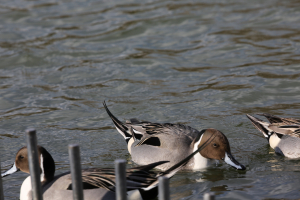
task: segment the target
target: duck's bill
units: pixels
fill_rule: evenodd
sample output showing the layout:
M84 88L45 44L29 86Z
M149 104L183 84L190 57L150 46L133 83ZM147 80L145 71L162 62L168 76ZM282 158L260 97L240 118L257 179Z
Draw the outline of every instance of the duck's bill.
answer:
M235 168L236 169L241 170L245 170L246 168L245 166L241 164L237 161L235 159L231 154L232 153L225 152L225 156L224 161L228 164Z
M17 169L15 162L12 167L8 170L0 175L2 176L0 177L4 177L19 171L18 167Z

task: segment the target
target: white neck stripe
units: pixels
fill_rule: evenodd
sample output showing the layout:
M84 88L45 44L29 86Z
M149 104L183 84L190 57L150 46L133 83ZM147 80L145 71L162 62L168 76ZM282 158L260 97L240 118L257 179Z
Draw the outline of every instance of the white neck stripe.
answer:
M40 157L41 161L40 162L40 167L42 171L40 176L41 180L42 183L45 179L44 169L43 162L43 156L41 153Z
M199 153L201 152L199 152L195 155L194 156L194 162L192 168L194 170L196 170L208 167L212 162L208 159L204 157ZM202 134L199 140L194 144L193 151L196 151L197 150L200 143L203 137L203 134Z
M193 151L196 151L197 150L200 143L202 139L203 135L204 134L202 134L198 141L194 144L194 148ZM200 153L200 152L199 151L199 153Z

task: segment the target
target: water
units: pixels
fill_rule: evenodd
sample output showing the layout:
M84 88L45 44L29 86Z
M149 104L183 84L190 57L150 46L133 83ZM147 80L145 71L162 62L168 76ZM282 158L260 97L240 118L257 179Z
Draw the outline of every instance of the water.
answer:
M127 158L130 167L134 165L130 160L123 138L118 134L101 104L105 100L113 113L122 120L135 117L139 119L157 122L184 123L198 129L214 127L225 133L230 141L232 152L238 161L247 167L247 171L239 172L224 164L213 166L205 170L194 172L180 172L171 181L172 199L200 199L205 192L214 192L218 199L299 199L300 169L299 160L293 160L275 155L260 132L255 129L245 115L266 112L280 116L300 118L300 80L299 61L300 23L300 1L171 1L95 1L16 0L0 2L0 148L2 169L7 169L14 161L14 157L18 149L25 145L24 130L28 127L36 127L39 144L43 145L53 156L56 162L57 174L69 170L67 143L77 143L81 145L83 167L113 167L113 161L118 158ZM28 175L20 172L4 179L5 199L18 199L21 182Z

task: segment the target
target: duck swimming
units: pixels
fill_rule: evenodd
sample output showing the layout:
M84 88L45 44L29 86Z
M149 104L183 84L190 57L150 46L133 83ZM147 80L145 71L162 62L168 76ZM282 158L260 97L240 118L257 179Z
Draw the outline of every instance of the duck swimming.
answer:
M248 114L246 115L250 120L255 127L261 132L262 132L264 136L268 141L271 147L274 149L276 153L284 156L290 158L300 158L300 120L291 118L282 118L270 114L264 113L262 114L257 114L268 118L269 123L261 120L261 119L252 116Z
M213 138L207 146L193 157L183 168L186 169L196 170L208 167L210 165L220 160L224 161L236 169L245 170L245 166L241 164L232 156L228 139L223 133L213 128L205 129L199 131L183 124L161 123L154 123L146 121L139 121L136 119L131 119L123 123L114 116L109 110L105 102L103 102L104 107L112 120L118 132L123 136L127 143L128 150L134 162L140 165L145 165L154 162L169 160L170 162L155 167L162 170L164 170L168 168L181 160L200 147L203 143L207 142L209 138Z
M200 150L206 147L204 143L203 146L164 172L157 172L150 171L155 167L168 162L169 161L161 161L142 166L126 169L128 199L152 199L156 197L158 193L157 187L158 185L158 179L161 175L170 178L179 170ZM55 164L53 158L47 150L41 146L38 146L38 151L41 173L41 182L44 200L73 200L72 181L70 171L56 176L54 176L55 170ZM115 173L114 168L91 168L82 170L82 175L84 198L86 200L115 200ZM19 171L29 173L29 166L27 154L27 147L22 147L15 156L15 161L12 167L0 175L4 177ZM32 200L31 183L31 178L29 175L22 184L20 194L20 200Z

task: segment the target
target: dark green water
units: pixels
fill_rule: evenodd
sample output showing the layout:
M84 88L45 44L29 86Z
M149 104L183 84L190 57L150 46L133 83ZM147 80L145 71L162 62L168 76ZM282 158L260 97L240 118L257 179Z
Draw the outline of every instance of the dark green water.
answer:
M102 101L106 100L111 111L122 120L135 117L139 119L157 122L185 123L198 129L214 127L226 134L230 142L233 154L237 160L247 166L247 172L238 172L225 164L214 166L203 171L178 173L171 181L172 199L200 199L205 192L214 192L218 199L300 199L300 162L275 155L261 134L254 128L245 115L263 112L289 117L300 118L300 1L143 1L102 1L90 0L86 1L26 0L0 1L0 156L2 169L6 169L13 163L15 154L25 143L24 130L28 127L36 127L39 144L43 145L54 157L57 167L57 173L67 171L69 167L67 143L80 143L83 167L113 167L113 161L118 158L126 158L131 167L130 157L123 139L114 128L112 123L102 106ZM20 172L3 179L5 199L18 199L20 187L27 174Z

